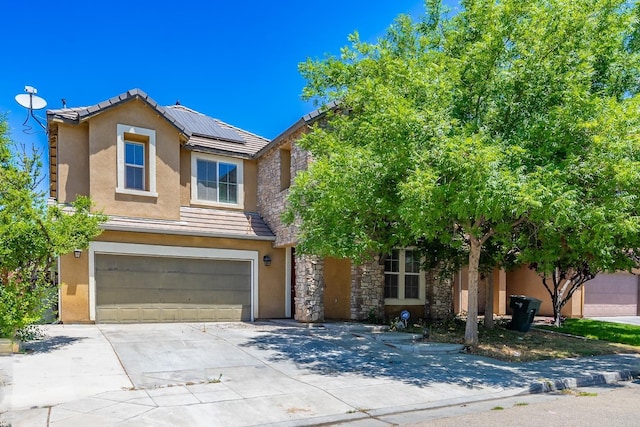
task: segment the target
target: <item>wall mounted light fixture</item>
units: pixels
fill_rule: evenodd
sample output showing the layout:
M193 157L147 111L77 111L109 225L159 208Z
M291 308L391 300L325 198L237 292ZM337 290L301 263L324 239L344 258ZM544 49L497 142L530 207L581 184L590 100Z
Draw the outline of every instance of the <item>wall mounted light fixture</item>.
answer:
M271 264L271 257L269 255L265 255L263 258L263 262L265 266L270 266Z
M74 257L76 258L80 258L82 253L82 250L80 249L75 249L74 252Z

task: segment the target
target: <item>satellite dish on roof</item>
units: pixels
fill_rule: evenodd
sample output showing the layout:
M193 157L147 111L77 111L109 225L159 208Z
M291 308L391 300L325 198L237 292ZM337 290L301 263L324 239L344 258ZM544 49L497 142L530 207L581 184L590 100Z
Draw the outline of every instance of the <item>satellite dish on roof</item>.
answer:
M20 94L16 95L15 99L22 107L30 109L37 110L45 108L47 104L44 99L36 95L37 89L30 86L25 86L25 94Z
M15 98L18 103L22 106L26 108L30 108L36 110L42 109L47 105L45 100L40 97L27 94L18 94Z
M37 89L31 86L25 86L25 94L19 94L14 97L17 103L28 110L26 120L22 123L25 127L24 132L30 134L36 132L32 132L32 127L28 124L29 116L31 116L46 132L47 130L45 125L34 115L33 111L45 108L47 104L45 100L37 95Z

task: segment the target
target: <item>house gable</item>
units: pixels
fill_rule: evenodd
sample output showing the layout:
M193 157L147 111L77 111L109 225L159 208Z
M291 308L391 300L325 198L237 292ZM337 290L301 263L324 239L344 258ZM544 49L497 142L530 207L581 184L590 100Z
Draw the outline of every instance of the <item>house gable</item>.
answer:
M89 121L89 146L90 194L99 209L103 209L106 214L148 218L179 219L180 183L180 145L181 135L171 123L158 116L156 111L149 107L148 103L136 99L118 105L92 117ZM142 184L138 187L126 182L125 172L127 159L126 144L140 145Z
M305 134L310 131L312 125L326 119L326 114L339 108L339 103L332 102L304 116L258 151L254 156L257 160L258 170L257 185L257 208L269 226L275 233L277 237L275 247L295 246L298 230L296 224L284 225L280 219L285 209L289 187L299 171L306 170L312 159L311 153L299 147L298 140Z
M136 88L89 107L85 107L67 108L47 111L47 121L50 123L68 123L77 124L88 120L95 116L118 106L126 102L133 100L137 100L144 103L166 120L188 139L192 135L183 124L179 123L175 117L168 115L166 110L158 104L143 91Z

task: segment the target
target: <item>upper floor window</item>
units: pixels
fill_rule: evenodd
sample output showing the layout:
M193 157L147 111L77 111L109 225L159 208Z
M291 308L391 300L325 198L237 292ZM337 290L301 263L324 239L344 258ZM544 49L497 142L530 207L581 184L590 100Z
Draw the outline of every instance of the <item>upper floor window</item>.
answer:
M424 274L420 270L421 261L418 251L409 249L405 250L396 249L391 252L385 260L385 284L384 289L385 303L389 305L406 303L406 300L416 300L415 303L424 302L425 294Z
M243 174L242 161L233 159L199 153L192 153L192 203L198 204L217 205L231 205L235 207L242 207L243 195Z
M145 190L145 145L141 143L125 141L125 188L130 189Z
M124 194L157 197L156 188L156 139L154 130L127 125L117 124L117 179L116 192Z

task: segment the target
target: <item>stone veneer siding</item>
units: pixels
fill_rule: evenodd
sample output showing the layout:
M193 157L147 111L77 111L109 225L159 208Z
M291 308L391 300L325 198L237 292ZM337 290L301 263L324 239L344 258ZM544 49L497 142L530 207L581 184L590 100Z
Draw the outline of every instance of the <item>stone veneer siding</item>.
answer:
M288 189L281 189L281 156L283 147L290 149L291 156L290 163L290 179L292 183L298 172L307 169L311 156L307 151L300 149L296 142L307 130L308 126L302 126L285 137L281 142L262 156L258 162L258 211L277 237L273 247L295 246L299 223L298 221L288 226L282 223L281 218L285 208ZM301 322L324 322L324 260L317 257L295 254L295 273L296 281L291 285L295 287L295 295L293 311L295 319Z
M379 265L379 257L375 256L372 260L361 265L351 265L351 320L365 320L371 317L375 319L382 319L384 316L384 265Z
M426 277L426 288L425 317L428 319L444 319L453 315L453 277L442 277L436 268L425 273Z
M296 255L295 268L296 279L295 288L295 312L294 316L295 320L302 322L324 322L324 280L323 276L324 260L316 256Z
M296 236L298 228L298 223L287 226L282 223L281 216L285 208L288 189L280 189L281 151L282 146L290 147L291 155L290 175L292 183L299 170L306 170L310 160L310 155L307 151L300 149L296 142L306 130L307 126L303 126L284 139L278 146L274 147L258 160L258 211L276 236L274 247L294 246L296 242Z

